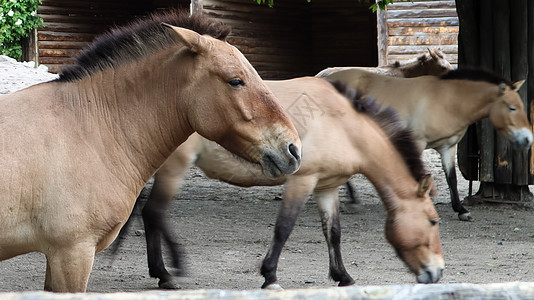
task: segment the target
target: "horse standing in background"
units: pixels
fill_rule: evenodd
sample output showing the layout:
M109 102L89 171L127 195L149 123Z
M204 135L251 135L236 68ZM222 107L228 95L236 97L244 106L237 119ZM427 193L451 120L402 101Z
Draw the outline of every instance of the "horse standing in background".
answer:
M378 74L395 77L410 78L428 75L432 75L439 76L453 69L450 63L446 60L443 52L432 48L427 48L428 52L413 59L403 62L402 64L398 61L390 65L375 67L333 67L325 69L318 73L315 77L326 77L340 71L354 69L367 71ZM356 187L355 189L349 180L346 185L350 199L349 204L356 204L360 203L357 194Z
M395 108L404 122L413 132L421 152L425 149L432 148L440 153L442 165L448 182L453 210L458 213L459 220L472 221L472 216L463 206L458 195L455 162L457 145L471 124L488 117L496 129L518 149L527 149L532 143L533 137L521 98L517 92L525 80L513 83L493 73L480 69L466 69L451 70L439 77L433 76L424 76L413 78L397 78L349 68L323 77L330 80L338 80L351 86L363 94L372 96L381 104Z
M44 253L46 257L45 290L57 292L85 292L95 255L112 242L127 219L143 186L178 146L195 131L262 169L266 177L294 173L300 166L300 142L296 129L251 65L237 49L224 41L230 28L201 16L189 17L187 12L170 11L111 32L99 38L77 58L77 63L63 72L57 80L36 85L0 98L2 109L0 113L0 166L4 171L0 175L0 260L35 251Z
M395 63L383 66L373 67L333 67L327 68L319 72L315 77L326 77L340 71L354 69L363 70L383 75L398 77L410 78L428 75L440 76L453 68L445 58L443 52L432 48L428 48L428 52L416 58L401 63L397 61Z

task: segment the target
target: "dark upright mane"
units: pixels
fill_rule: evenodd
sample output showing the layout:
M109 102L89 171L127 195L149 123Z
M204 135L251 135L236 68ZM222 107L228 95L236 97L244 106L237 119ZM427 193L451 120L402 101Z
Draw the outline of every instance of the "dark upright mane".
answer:
M382 109L380 104L376 102L373 98L366 96L362 97L361 93L336 80L336 82L332 82L333 86L351 102L356 110L370 116L384 131L394 146L403 158L414 178L419 181L427 174L421 157L421 153L416 144L410 129L406 128L401 121L395 109L389 107Z
M77 56L76 63L63 69L57 81L74 81L88 76L102 70L115 67L126 62L133 61L149 55L159 50L179 44L168 28L160 24L165 23L186 28L202 34L206 34L224 41L232 29L228 26L202 15L189 16L188 12L181 10L170 10L163 13L155 13L141 20L135 21L126 26L112 29L108 32L98 37L84 50Z
M419 63L422 64L432 59L430 58L432 57L429 57L425 54L422 55L417 58Z
M459 69L452 70L440 76L440 79L447 80L452 80L456 79L465 80L481 81L486 82L497 85L504 83L513 88L513 84L512 82L497 74L484 69L476 68L463 68Z

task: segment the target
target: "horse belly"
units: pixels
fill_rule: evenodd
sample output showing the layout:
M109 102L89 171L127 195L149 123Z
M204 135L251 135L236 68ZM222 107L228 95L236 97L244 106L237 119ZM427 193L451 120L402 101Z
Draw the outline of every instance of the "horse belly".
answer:
M51 156L42 161L29 155L28 160L32 162L9 163L1 159L2 167L17 171L0 173L0 197L2 205L0 209L0 242L0 259L5 259L18 255L35 251L46 253L58 247L69 247L81 242L93 244L98 251L103 249L111 243L130 214L135 198L132 194L126 193L116 179L104 172L98 172L104 168L93 163L82 164L74 158L70 161L60 152L56 154L64 158ZM80 155L79 159L83 159L86 155ZM70 168L70 164L77 167ZM12 161L18 162L15 157Z
M31 252L38 251L35 241L35 235L33 234L33 230L28 222L18 223L16 227L10 226L5 221L0 221L0 225L3 229L0 235L0 261ZM4 212L1 212L2 220L7 220L12 219L8 217L4 219Z

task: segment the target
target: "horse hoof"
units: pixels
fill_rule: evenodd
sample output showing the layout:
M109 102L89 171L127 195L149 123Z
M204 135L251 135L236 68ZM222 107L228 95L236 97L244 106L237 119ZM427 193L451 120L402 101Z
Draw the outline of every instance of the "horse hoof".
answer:
M473 221L473 219L470 212L466 212L468 213L459 214L458 216L461 221Z
M168 280L166 281L160 280L158 284L159 288L162 289L167 289L172 290L181 289L181 288L177 283L172 281L173 280Z
M283 289L278 283L275 283L271 284L265 287L264 289L271 290L283 290Z

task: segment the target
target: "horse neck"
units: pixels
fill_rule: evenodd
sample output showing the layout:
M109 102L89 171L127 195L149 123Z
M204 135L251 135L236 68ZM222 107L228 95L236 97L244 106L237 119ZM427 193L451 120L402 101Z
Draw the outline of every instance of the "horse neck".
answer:
M480 81L462 80L440 80L442 84L436 91L450 91L443 93L446 97L440 99L439 104L443 106L443 111L449 111L450 117L459 120L457 123L464 127L466 127L473 123L489 116L489 112L492 104L497 100L497 87L489 83Z
M418 58L417 60L409 62L406 63L398 67L399 69L406 78L418 77L419 76L428 75L428 72L424 64L428 64L428 61L422 64L418 61L420 60Z
M143 185L162 164L165 160L193 131L187 122L186 111L185 103L176 100L180 98L180 90L185 87L179 84L187 80L180 78L180 72L164 70L176 65L165 63L164 58L160 55L117 68L105 70L78 81L66 84L68 103L71 103L81 129L102 157L112 165L119 163L123 168L120 172L127 170L135 181Z
M361 154L360 162L358 162L360 171L374 186L381 198L384 206L388 212L399 207L400 203L403 199L408 199L413 198L414 193L417 189L418 183L412 175L408 166L401 155L389 139L381 129L375 129L379 126L375 123L376 127L372 127L365 130L357 131L353 131L353 134L359 136L351 139L355 141L354 146L360 148L357 152ZM355 127L350 128L365 128L361 126Z
M363 173L374 186L382 201L382 202L388 213L396 209L401 205L403 201L414 198L418 183L408 171L403 168L392 167L405 162L400 162L396 159L389 159L386 154L374 162L374 168L370 168L370 171Z

